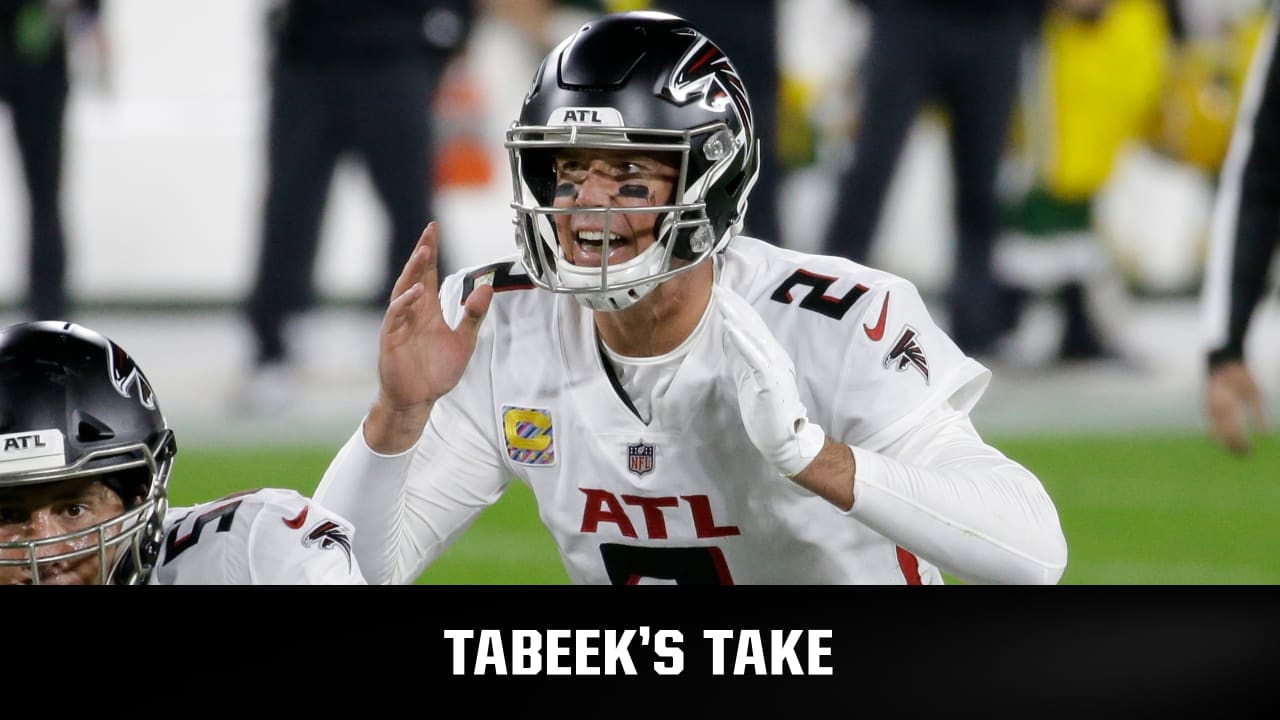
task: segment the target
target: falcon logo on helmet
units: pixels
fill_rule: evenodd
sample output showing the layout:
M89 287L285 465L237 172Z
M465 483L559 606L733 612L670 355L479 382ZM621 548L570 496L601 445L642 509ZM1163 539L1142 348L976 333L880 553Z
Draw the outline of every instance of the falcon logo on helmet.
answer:
M108 366L112 384L122 397L131 397L131 390L135 385L138 390L138 399L145 408L152 410L156 409L154 394L149 383L134 361L125 351L112 341L108 341Z
M754 127L745 87L739 75L723 52L704 38L700 38L681 59L677 67L670 75L665 91L676 103L684 104L695 98L699 100L701 107L714 112L724 112L727 108L733 112L749 137L754 137Z

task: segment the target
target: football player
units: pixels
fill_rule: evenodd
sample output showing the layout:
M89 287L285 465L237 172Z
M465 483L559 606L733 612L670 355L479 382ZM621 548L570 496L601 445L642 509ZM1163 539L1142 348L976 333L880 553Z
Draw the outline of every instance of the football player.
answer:
M515 480L529 486L573 583L807 583L939 584L945 571L968 583L1055 584L1065 569L1067 549L1055 506L1036 476L982 440L967 416L988 383L989 370L964 355L932 319L913 284L846 259L798 253L738 234L761 153L741 78L719 47L680 18L652 11L607 15L582 26L544 58L508 136L519 254L448 276L437 290L440 229L429 222L395 289L380 334L379 393L357 430L332 461L315 496L355 523L355 553L371 583L411 583Z
M120 346L92 330L70 323L45 321L12 325L0 331L0 584L366 584L350 545L353 530L346 521L293 490L261 488L191 507L168 508L168 483L176 452L175 435L166 422L150 383L135 362Z

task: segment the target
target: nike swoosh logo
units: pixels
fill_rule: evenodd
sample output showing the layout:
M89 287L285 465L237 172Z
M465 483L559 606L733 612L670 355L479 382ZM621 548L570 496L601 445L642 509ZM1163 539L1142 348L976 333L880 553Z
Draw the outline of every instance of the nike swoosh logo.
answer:
M291 529L299 529L304 525L309 511L309 506L304 506L301 512L295 517L291 519L286 519L282 518L282 522Z
M889 300L889 294L887 291L879 316L877 323L873 328L864 324L863 328L867 336L874 342L878 342L883 338L887 316L887 307Z

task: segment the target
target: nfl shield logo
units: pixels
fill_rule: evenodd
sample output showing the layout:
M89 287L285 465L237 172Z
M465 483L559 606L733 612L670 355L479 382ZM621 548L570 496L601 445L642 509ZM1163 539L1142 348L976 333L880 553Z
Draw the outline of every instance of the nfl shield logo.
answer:
M654 469L654 445L642 442L627 445L628 470L640 477Z

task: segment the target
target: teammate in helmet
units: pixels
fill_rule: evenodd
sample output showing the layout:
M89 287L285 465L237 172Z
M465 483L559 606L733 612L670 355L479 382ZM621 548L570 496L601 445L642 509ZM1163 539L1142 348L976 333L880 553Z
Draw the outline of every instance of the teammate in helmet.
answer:
M797 253L739 233L760 158L748 99L733 64L713 42L680 18L652 11L607 15L584 25L543 60L507 140L512 167L517 255L451 275L440 284L436 267L440 229L430 222L394 290L380 334L379 393L360 426L332 461L316 497L352 520L358 530L354 548L371 583L411 583L517 478L532 490L572 581L579 583L942 583L944 571L969 582L1055 583L1066 568L1066 546L1055 507L1036 476L983 441L967 417L988 383L990 371L964 355L934 323L912 283L846 259Z
M168 483L177 445L146 375L120 346L92 330L70 323L47 321L16 324L0 330L0 584L364 584L363 576L350 550L351 526L293 490L259 489L188 508L168 508Z

